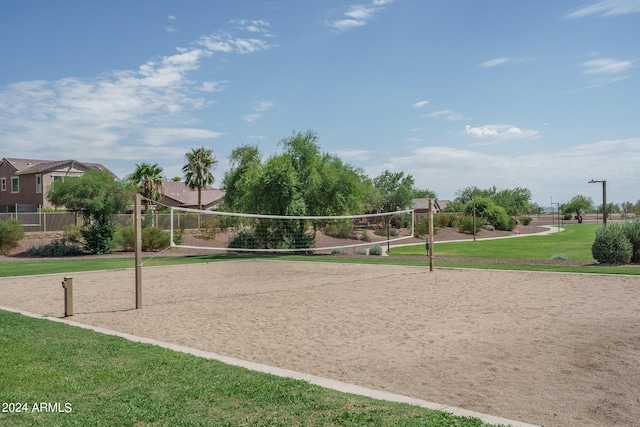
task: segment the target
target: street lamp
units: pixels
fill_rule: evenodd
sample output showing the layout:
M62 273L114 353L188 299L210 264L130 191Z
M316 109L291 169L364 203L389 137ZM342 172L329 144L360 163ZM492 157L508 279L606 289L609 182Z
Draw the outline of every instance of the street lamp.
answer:
M593 180L593 179L587 183L602 183L603 199L603 224L606 225L607 219L606 198L606 180Z

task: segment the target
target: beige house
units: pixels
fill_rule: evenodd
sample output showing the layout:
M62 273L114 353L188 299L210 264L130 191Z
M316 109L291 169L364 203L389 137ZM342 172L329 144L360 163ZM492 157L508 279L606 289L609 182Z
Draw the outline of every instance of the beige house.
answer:
M0 212L36 212L39 208L50 207L51 205L46 198L47 189L56 180L69 176L82 176L87 170L94 169L108 170L103 165L95 163L81 162L74 160L42 160L11 158L1 158L0 163Z

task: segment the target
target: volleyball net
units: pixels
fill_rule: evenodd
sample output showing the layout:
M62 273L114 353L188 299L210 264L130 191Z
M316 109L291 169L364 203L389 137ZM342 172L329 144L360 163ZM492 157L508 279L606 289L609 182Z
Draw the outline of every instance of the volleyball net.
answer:
M414 234L415 212L411 210L360 215L338 216L287 216L248 214L200 210L177 207L170 207L170 229L171 247L220 251L247 252L330 252L353 248L384 244L412 238Z

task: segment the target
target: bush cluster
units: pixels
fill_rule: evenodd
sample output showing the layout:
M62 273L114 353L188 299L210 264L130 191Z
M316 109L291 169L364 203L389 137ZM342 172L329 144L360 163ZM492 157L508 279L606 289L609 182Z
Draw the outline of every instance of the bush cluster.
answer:
M624 264L640 262L640 220L628 221L630 222L612 223L604 225L596 231L595 241L592 246L592 255L594 259L603 264Z
M21 240L24 238L24 230L20 223L15 219L12 218L6 221L0 221L0 254L5 254L12 248Z
M454 225L457 231L461 233L470 234L474 234L474 221L472 217L466 215L462 216L456 218ZM484 224L484 219L476 218L475 221L475 232L478 233Z
M383 254L383 250L382 250L381 246L376 244L377 245L373 245L369 250L369 255L380 256Z
M79 245L74 243L69 243L64 239L55 240L49 244L29 248L26 252L26 256L31 257L60 257L85 255L85 253Z

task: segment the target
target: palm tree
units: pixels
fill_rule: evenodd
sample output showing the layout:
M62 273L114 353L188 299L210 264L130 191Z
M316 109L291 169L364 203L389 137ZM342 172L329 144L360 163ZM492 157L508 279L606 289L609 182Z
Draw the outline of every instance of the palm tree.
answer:
M145 197L144 203L145 205L145 210L148 210L150 204L150 200L157 201L161 199L163 194L163 168L156 163L152 165L147 163L142 163L140 164L136 164L136 170L129 177L130 181L134 184L140 194Z
M198 208L202 210L201 192L203 188L214 183L214 177L211 171L213 167L217 164L213 151L204 147L190 150L185 156L186 163L183 167L182 170L185 175L185 182L189 188L193 190L197 188L198 192Z

